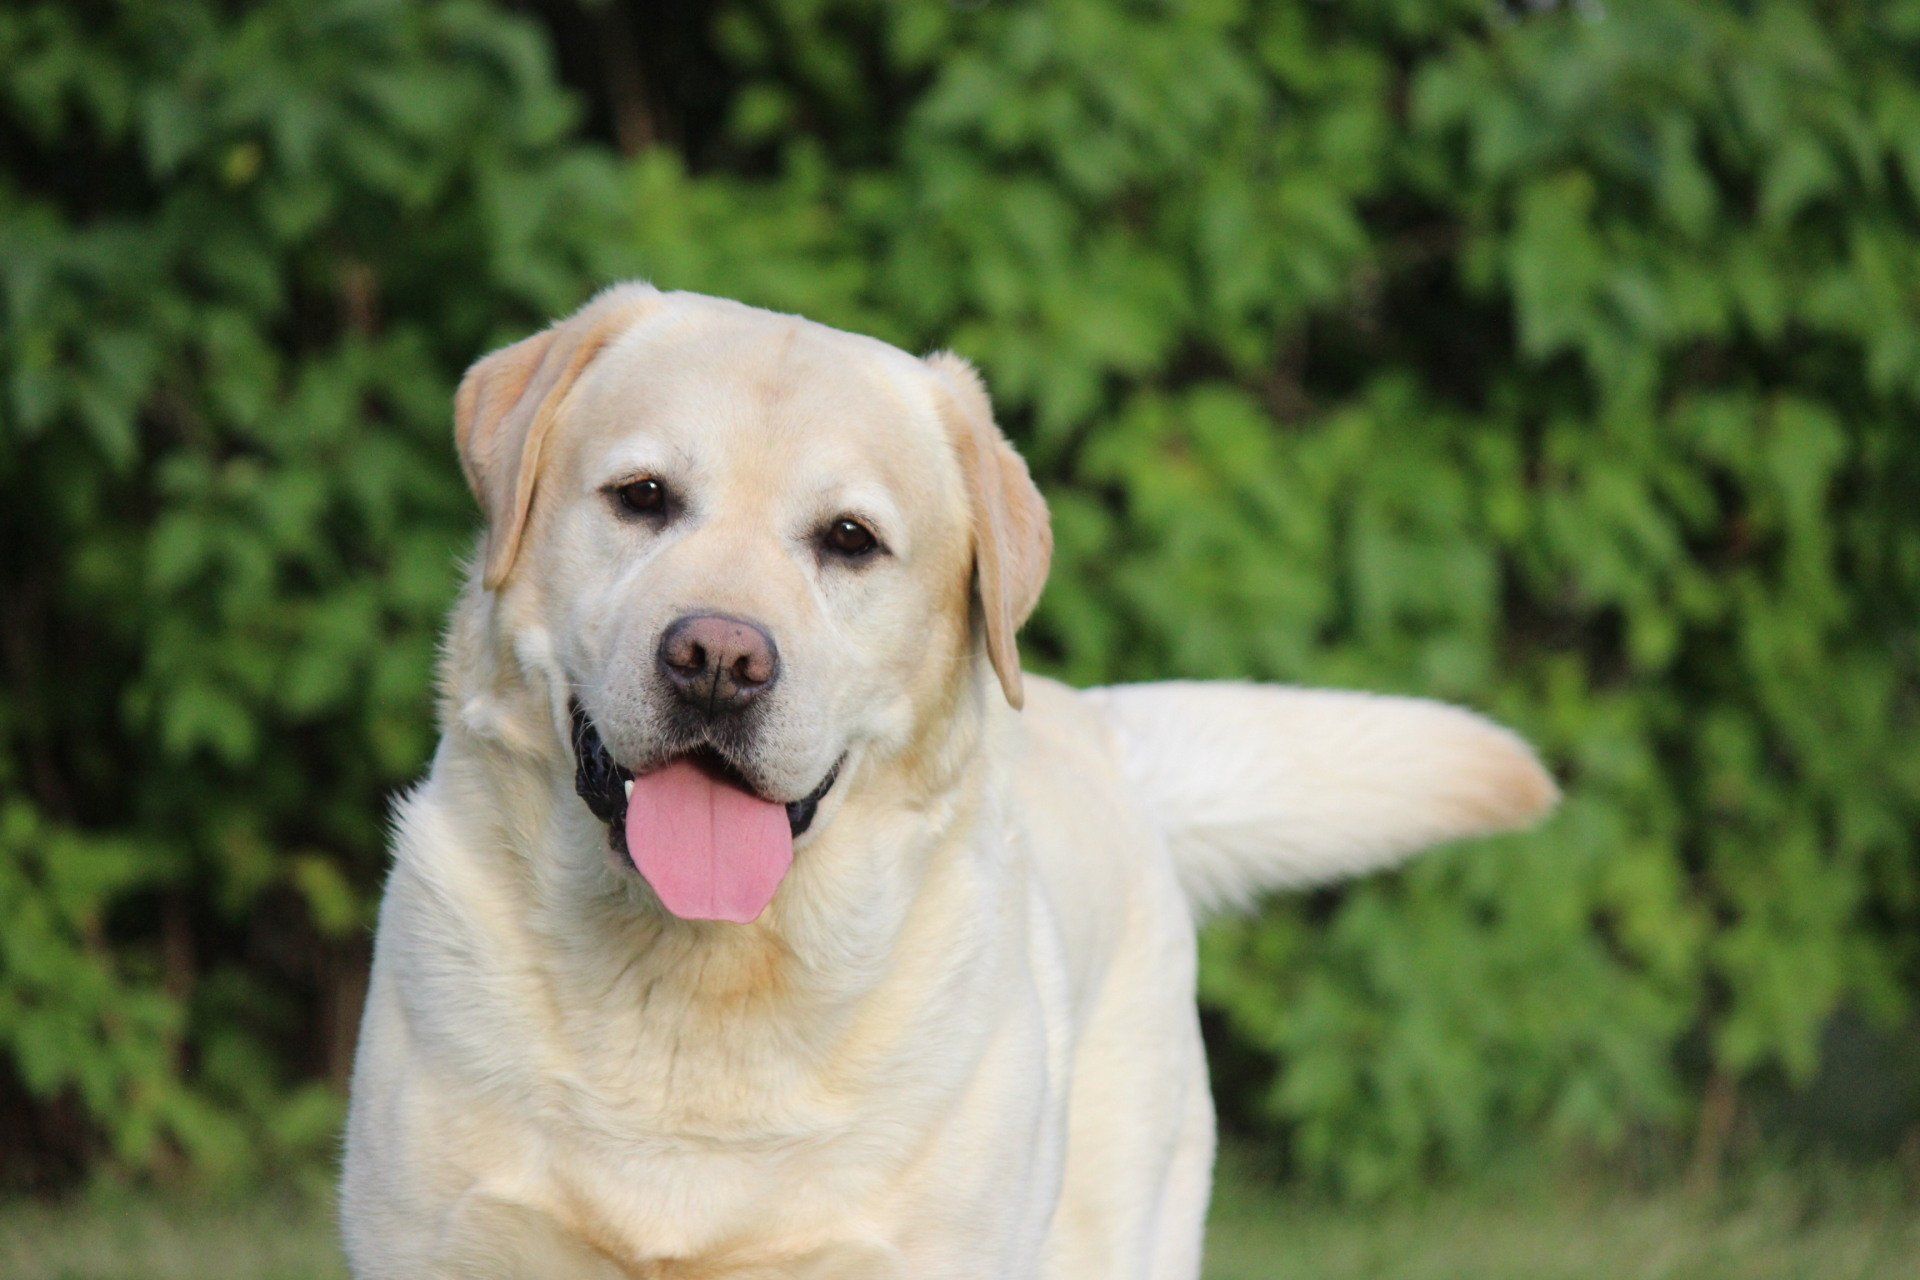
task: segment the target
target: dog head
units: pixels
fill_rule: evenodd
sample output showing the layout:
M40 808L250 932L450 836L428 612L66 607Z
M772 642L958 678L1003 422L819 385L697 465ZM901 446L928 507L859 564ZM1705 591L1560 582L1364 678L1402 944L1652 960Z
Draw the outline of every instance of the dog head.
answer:
M481 570L484 588L542 631L535 649L566 700L563 729L577 759L579 793L672 912L695 918L752 920L771 899L793 851L850 763L898 756L973 681L983 655L1014 707L1022 700L1015 635L1039 597L1052 547L1045 506L1021 461L998 432L978 377L956 356L917 359L881 342L725 301L628 285L606 291L569 319L476 363L455 399L461 464L488 520Z

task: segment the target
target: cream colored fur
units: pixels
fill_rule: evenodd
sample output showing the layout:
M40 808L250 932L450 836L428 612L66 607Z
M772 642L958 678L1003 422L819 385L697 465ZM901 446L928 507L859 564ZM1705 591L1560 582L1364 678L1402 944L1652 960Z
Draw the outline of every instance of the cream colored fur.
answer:
M1153 685L1082 693L1019 673L1012 640L1046 574L1045 512L965 366L718 300L623 286L573 320L475 366L459 402L462 456L492 526L447 634L439 748L427 778L401 802L354 1085L342 1191L343 1229L356 1276L547 1280L956 1277L1189 1280L1196 1275L1215 1138L1194 998L1196 915L1265 891L1370 870L1432 842L1528 824L1553 804L1554 787L1521 741L1466 712L1411 700L1233 685ZM567 699L580 698L623 763L648 760L661 722L648 657L664 622L695 606L753 616L778 637L783 673L750 762L754 784L772 799L797 799L846 759L771 908L751 926L688 922L667 915L573 792ZM687 499L684 516L658 529L618 518L605 486L641 474L662 476ZM811 531L846 510L873 522L889 554L856 570L820 558Z

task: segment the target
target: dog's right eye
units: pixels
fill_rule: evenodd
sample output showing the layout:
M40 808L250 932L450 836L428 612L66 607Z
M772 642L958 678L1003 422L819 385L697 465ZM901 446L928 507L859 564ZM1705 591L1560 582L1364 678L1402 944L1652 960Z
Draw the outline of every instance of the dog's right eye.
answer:
M613 493L618 506L623 513L646 516L658 516L666 513L668 505L668 493L666 487L656 479L649 477L620 484Z

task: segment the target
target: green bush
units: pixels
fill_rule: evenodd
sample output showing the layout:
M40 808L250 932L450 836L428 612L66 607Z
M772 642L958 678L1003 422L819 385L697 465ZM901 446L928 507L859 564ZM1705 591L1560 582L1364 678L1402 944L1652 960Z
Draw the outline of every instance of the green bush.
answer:
M1296 1170L1369 1195L1542 1132L1561 1149L1612 1151L1637 1135L1722 1137L1726 1099L1809 1086L1832 1015L1910 1016L1919 932L1920 434L1920 4L1593 4L1063 0L970 6L847 0L735 0L692 22L700 85L647 85L579 121L535 28L491 8L443 3L127 4L0 13L0 280L4 577L0 577L0 1044L35 1170L104 1142L122 1164L251 1168L325 1143L378 873L383 799L425 761L433 632L475 522L447 448L450 384L470 357L627 270L976 358L1053 502L1060 552L1027 648L1032 663L1078 681L1225 674L1430 693L1487 708L1542 741L1571 795L1546 835L1434 856L1408 873L1215 928L1204 947L1226 1110L1282 1140ZM622 161L590 137L602 112L647 144ZM562 52L588 39L557 9Z
M462 364L492 341L575 302L586 280L621 268L601 248L623 236L618 179L609 158L571 143L577 111L554 84L544 43L532 27L477 4L285 1L249 6L126 3L17 6L0 11L0 123L13 158L0 178L0 339L4 680L0 722L0 1055L38 1106L35 1143L0 1143L0 1161L33 1162L97 1145L133 1166L181 1157L199 1168L236 1170L333 1144L342 1079L389 794L419 773L431 745L430 680L437 632L474 520L449 447L449 396Z

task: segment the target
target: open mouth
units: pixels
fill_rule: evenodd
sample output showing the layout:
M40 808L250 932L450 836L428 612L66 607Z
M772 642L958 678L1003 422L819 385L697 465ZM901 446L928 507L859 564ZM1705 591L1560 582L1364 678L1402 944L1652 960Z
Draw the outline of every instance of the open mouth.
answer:
M697 748L638 775L614 761L589 717L576 701L571 708L571 737L576 759L575 789L592 813L608 825L610 848L624 861L630 861L673 913L684 918L745 922L756 918L767 906L792 861L792 841L810 827L822 799L838 777L838 762L809 796L785 803L763 798L740 772L710 747Z

